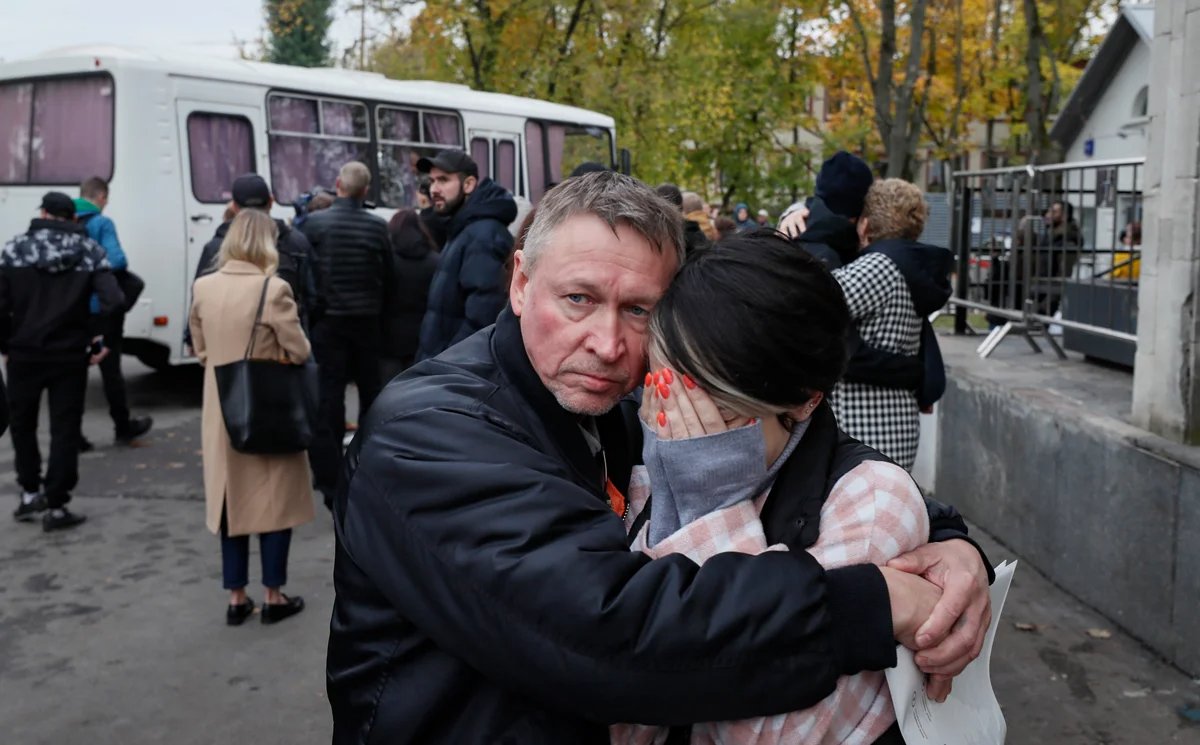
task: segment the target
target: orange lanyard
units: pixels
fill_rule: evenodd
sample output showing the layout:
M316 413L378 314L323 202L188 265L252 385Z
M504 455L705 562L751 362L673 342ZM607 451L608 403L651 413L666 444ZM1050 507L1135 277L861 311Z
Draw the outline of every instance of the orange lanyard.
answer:
M611 481L606 479L606 492L608 499L609 506L618 517L624 518L627 510L627 500L625 496Z

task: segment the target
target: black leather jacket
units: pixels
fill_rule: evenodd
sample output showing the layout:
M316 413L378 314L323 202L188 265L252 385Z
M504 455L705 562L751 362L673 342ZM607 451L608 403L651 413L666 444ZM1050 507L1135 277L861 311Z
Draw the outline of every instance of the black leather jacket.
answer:
M335 501L335 600L328 655L327 680L337 743L608 743L606 724L620 721L673 724L740 718L803 709L831 693L839 676L895 664L887 588L876 566L861 566L825 571L806 552L716 556L701 568L680 555L653 561L628 549L624 526L605 503L603 468L587 447L577 417L560 408L526 358L518 319L507 309L496 323L436 358L420 363L384 388L347 453L343 486ZM597 418L608 478L624 490L639 447L619 409Z

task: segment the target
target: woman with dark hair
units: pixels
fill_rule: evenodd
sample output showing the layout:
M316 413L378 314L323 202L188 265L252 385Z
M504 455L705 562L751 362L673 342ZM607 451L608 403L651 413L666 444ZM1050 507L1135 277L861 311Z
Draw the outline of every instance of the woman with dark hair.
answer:
M440 258L433 241L418 213L410 209L397 210L390 220L388 227L394 262L396 282L384 320L383 348L381 354L381 380L388 381L412 365L418 344L420 326L426 310L431 282Z
M651 372L646 378L641 410L645 466L634 471L626 520L636 548L655 556L681 552L701 563L720 551L806 550L827 569L870 563L879 565L928 541L931 521L923 498L907 472L840 432L827 399L846 365L846 334L851 320L840 287L822 264L775 232L764 230L725 239L689 258L653 312L649 323ZM883 672L866 672L844 677L826 699L810 709L763 719L695 725L692 743L901 743ZM617 725L611 731L613 743L652 743L663 733L648 726ZM935 513L934 523L958 519L950 512Z

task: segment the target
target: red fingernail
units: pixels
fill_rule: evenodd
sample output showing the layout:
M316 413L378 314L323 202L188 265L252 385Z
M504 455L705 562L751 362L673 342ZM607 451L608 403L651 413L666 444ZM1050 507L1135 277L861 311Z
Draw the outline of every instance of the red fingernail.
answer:
M686 388L691 389L696 389L696 383L686 374L681 377Z
M757 419L756 417L752 417L749 421L748 424L752 426L756 424L758 420Z
M657 416L657 420L660 427L665 427L667 423L667 418L665 413L660 411Z
M661 373L657 372L656 371L653 375L653 380L656 385L660 383L661 381Z
M672 385L674 377L672 371L669 369L664 369L663 373L663 377L664 381L667 385Z
M665 385L659 384L657 389L660 397L664 399L668 399L670 394L670 389Z
M653 375L647 372L644 384L646 387L650 387L654 382Z

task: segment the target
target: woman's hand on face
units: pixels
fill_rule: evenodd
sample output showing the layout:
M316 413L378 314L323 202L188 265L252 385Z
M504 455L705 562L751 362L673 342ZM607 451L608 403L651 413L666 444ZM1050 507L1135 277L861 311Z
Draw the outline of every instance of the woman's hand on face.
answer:
M641 415L647 426L653 427L661 439L684 439L726 432L728 427L718 407L708 395L687 376L667 368L648 376L642 402Z

